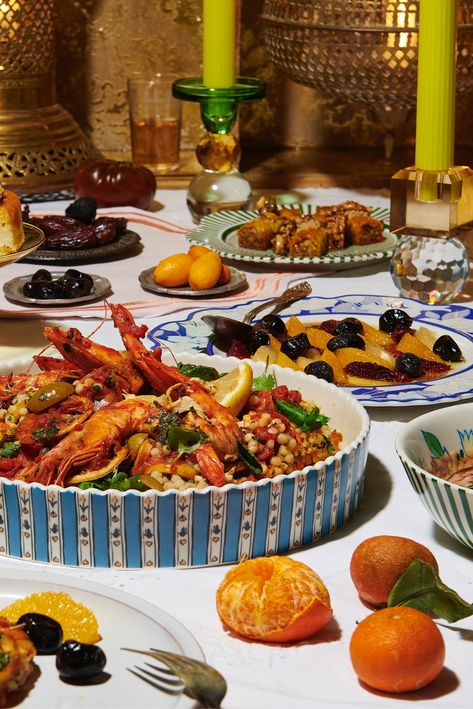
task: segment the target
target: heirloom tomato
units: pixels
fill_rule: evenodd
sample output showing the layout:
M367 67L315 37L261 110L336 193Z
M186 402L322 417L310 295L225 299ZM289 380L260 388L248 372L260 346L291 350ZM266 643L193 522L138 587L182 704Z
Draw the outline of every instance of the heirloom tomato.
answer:
M76 198L85 197L90 197L96 200L98 207L133 206L143 209L147 209L153 201L156 189L156 180L154 175L148 168L128 162L107 160L103 159L82 165L75 173L74 184Z

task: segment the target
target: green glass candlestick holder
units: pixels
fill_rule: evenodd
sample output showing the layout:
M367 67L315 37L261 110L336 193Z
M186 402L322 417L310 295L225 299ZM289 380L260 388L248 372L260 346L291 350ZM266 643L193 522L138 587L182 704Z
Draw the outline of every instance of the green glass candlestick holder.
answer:
M203 135L196 148L196 156L203 170L194 176L189 186L187 196L187 204L195 223L199 223L202 217L215 211L244 209L249 207L251 202L251 185L238 169L241 153L239 142L231 132L238 115L238 107L240 103L253 101L265 97L265 82L254 78L238 77L234 85L227 88L207 88L200 77L179 79L173 85L173 94L176 98L200 103L201 119L207 132Z

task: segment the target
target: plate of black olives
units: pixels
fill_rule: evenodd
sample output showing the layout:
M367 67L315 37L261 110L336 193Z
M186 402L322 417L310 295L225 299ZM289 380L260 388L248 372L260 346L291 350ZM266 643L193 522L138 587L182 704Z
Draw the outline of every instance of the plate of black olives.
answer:
M226 317L241 322L247 312L264 301L258 300L235 304L201 308L188 312L183 320L162 322L147 333L153 347L165 341L175 353L193 348L198 351L266 362L270 365L286 366L345 388L366 406L402 406L443 404L473 397L473 309L463 304L432 306L407 298L373 295L351 294L332 297L311 295L286 307L282 312L264 315L252 321L252 331L242 339L224 342L210 331L207 320L216 316Z
M4 284L3 289L6 298L12 301L26 305L36 304L41 305L67 306L103 298L111 293L111 285L109 280L102 276L84 273L72 268L65 271L50 271L46 269L39 269L35 273L15 278Z

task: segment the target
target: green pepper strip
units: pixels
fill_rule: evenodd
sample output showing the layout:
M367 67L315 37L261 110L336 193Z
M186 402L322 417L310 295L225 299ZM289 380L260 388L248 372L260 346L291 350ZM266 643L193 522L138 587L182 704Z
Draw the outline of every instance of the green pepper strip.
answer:
M320 409L315 407L309 411L295 404L282 400L277 399L275 402L278 410L303 431L316 430L329 421L329 418L320 414Z

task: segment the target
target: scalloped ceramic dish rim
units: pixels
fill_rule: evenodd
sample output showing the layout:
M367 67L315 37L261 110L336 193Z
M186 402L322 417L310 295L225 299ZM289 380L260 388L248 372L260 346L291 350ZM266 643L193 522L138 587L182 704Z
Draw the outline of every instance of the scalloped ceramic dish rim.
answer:
M423 414L413 419L404 426L398 433L395 439L395 449L400 459L406 461L410 467L414 468L416 473L421 473L426 475L430 481L437 481L443 485L447 485L459 491L464 491L473 496L473 489L463 486L440 477L433 474L429 471L423 468L413 461L411 457L405 452L405 444L404 440L409 433L409 429L417 427L413 424L418 424L423 420L428 419L442 411L465 407L473 407L473 402L465 402L463 403L454 405L447 407L443 407L434 411Z
M28 483L18 480L1 479L3 484L63 492L70 491L76 494L88 494L104 496L117 496L135 495L139 497L153 495L160 497L171 495L187 496L195 494L202 495L217 491L222 492L227 492L233 489L245 489L267 485L275 481L279 481L296 477L302 473L306 474L311 470L319 471L334 460L339 460L348 455L365 441L369 434L371 425L370 419L364 407L350 394L341 390L333 384L320 380L314 380L311 384L334 392L344 400L351 403L359 416L361 429L357 436L341 450L323 460L286 475L281 475L256 481L246 481L240 484L228 483L221 487L209 486L201 490L190 488L182 491L174 490L159 491L152 489L144 491L131 490L121 491L112 489L103 491L92 488L83 490L76 486L62 487L54 484L45 486L41 483ZM222 362L238 365L242 361L234 357L223 358L218 355L213 355L211 359L215 358ZM183 353L178 353L196 359L206 358L210 356L197 353ZM308 380L308 375L301 372L289 370L297 379ZM288 370L276 365L270 365L279 373L286 374ZM264 369L263 363L252 363L260 366L256 369Z

